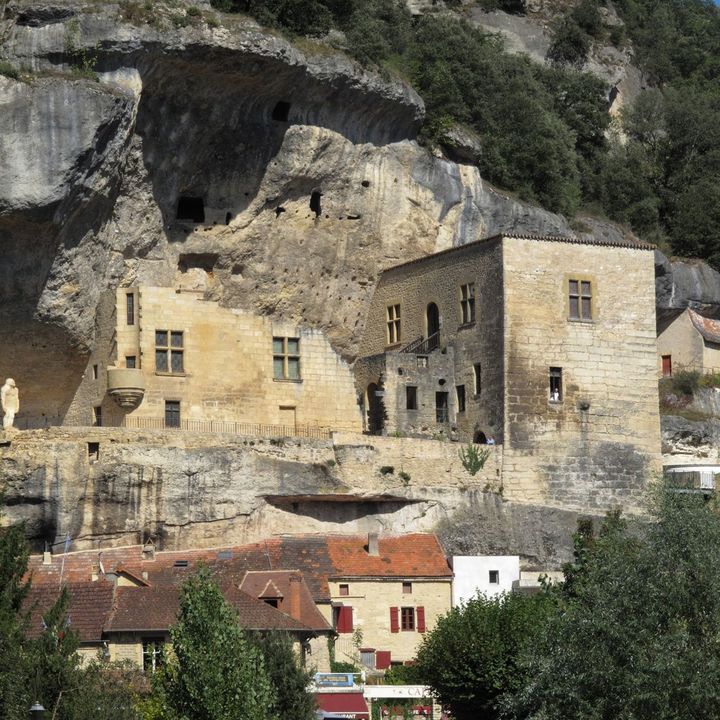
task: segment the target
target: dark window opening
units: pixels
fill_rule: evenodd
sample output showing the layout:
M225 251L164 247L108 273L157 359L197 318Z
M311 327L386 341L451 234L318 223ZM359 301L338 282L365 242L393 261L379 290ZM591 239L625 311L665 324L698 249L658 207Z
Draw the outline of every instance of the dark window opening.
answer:
M88 453L88 457L92 460L99 460L99 449L100 445L99 442L87 442Z
M284 101L278 101L274 107L272 113L272 120L279 122L288 122L289 113L291 108L291 103Z
M445 423L449 421L448 412L448 392L443 391L441 392L436 392L436 421L439 423Z
M134 293L126 293L126 313L127 325L131 326L135 324L135 300Z
M481 364L477 362L474 366L474 374L475 394L480 395L481 393L482 381Z
M322 193L319 191L313 191L311 195L310 202L310 207L311 211L315 213L316 217L320 217L322 213L321 205L321 201Z
M401 630L406 631L415 631L415 607L401 607Z
M347 584L340 584L339 587L339 595L342 596L349 596L349 585Z
M406 410L417 410L417 387L413 386L406 386Z
M95 364L93 366L93 379L96 380L97 380L99 375L98 370L98 366L99 365Z
M551 402L559 402L563 399L562 376L562 368L554 367L549 367L549 398Z
M205 221L204 202L202 198L198 197L184 196L179 197L176 216L178 220L188 220L197 223L202 223Z
M277 608L278 608L278 598L263 598L264 602L272 607Z
M411 594L412 592L412 582L408 582L406 581L402 583L402 590L403 594Z
M95 406L93 409L93 424L98 427L102 426L102 406Z
M137 365L136 360L136 356L126 356L125 361L126 368L134 369Z
M473 444L487 444L487 437L483 431L479 430L475 430L473 437Z
M490 570L489 573L489 583L492 584L499 584L499 571L497 570Z
M233 217L232 213L228 212L227 211L225 218L225 225L229 225Z
M180 428L180 401L165 401L165 426L169 428Z
M459 413L465 412L466 408L466 404L465 385L457 385L456 388L458 408Z

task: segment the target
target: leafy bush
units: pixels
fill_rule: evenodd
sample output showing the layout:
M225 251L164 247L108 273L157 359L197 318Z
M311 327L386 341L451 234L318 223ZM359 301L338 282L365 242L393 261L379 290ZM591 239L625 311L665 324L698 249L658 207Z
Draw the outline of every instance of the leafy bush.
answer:
M18 80L20 76L19 70L7 61L0 61L0 75L13 79Z
M672 385L675 392L685 395L691 395L699 389L700 385L701 374L697 371L687 370L682 370L674 373L672 377Z
M469 444L465 447L461 448L458 454L463 465L467 472L473 477L479 470L483 468L491 452L489 448L480 448L473 444Z

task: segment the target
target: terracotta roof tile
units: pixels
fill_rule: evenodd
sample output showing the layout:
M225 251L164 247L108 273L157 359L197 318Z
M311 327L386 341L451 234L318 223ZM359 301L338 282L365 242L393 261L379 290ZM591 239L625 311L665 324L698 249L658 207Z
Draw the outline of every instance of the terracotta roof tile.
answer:
M429 534L409 534L400 536L379 538L379 554L375 556L368 555L367 536L330 536L327 541L330 557L334 566L334 572L330 577L356 577L360 576L379 577L426 577L451 578L452 574L445 555L435 535Z
M696 312L688 307L688 313L693 325L703 338L707 341L716 344L720 344L720 320L706 317Z
M103 628L112 610L114 585L104 581L76 583L67 584L70 595L68 614L70 627L78 633L81 641L87 643L102 641ZM48 611L59 597L60 590L57 585L40 584L32 586L25 602L25 607L31 609L29 635L36 638L43 630L42 616Z

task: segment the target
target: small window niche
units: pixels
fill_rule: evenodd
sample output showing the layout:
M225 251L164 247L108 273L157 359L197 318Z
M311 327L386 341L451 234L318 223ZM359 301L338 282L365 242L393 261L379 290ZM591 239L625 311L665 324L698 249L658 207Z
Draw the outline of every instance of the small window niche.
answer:
M417 386L406 386L406 410L418 410L417 399Z
M100 442L88 442L87 444L88 458L91 462L95 462L99 460Z
M412 594L412 582L406 581L405 580L402 584L402 593L405 594Z
M558 367L549 367L549 401L553 403L560 403L563 399L563 391L562 368Z
M94 380L97 380L99 376L98 367L97 363L92 366L92 375Z
M339 595L345 597L349 596L349 584L340 584L339 587Z
M464 413L466 409L466 401L465 385L456 385L457 405L457 413Z
M93 407L93 425L98 427L102 427L102 408L100 405Z
M133 355L129 355L125 357L125 362L126 368L131 369L135 369L137 366L137 356Z
M202 197L186 196L180 196L178 200L176 216L178 220L183 220L198 223L205 223L204 201Z
M499 570L490 570L489 573L489 584L496 585L498 585L500 581L499 578Z
M291 103L287 101L278 101L274 107L272 111L272 117L273 121L280 122L287 122L291 108Z
M312 192L309 205L311 211L315 213L316 218L321 216L322 212L321 201L322 193L318 189Z
M474 369L474 391L476 396L479 396L481 394L482 384L482 372L480 363L475 363L473 367Z

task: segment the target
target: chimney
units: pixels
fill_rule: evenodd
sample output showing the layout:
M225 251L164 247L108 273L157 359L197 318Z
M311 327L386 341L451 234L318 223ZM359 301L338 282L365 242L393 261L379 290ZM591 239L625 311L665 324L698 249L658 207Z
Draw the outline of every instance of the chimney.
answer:
M368 542L367 546L369 556L379 556L379 548L378 533L368 533Z
M294 574L289 576L289 615L296 620L300 620L301 616L300 597L302 577L299 575Z
M43 559L42 564L47 566L52 564L52 554L49 550L45 550L43 553Z

